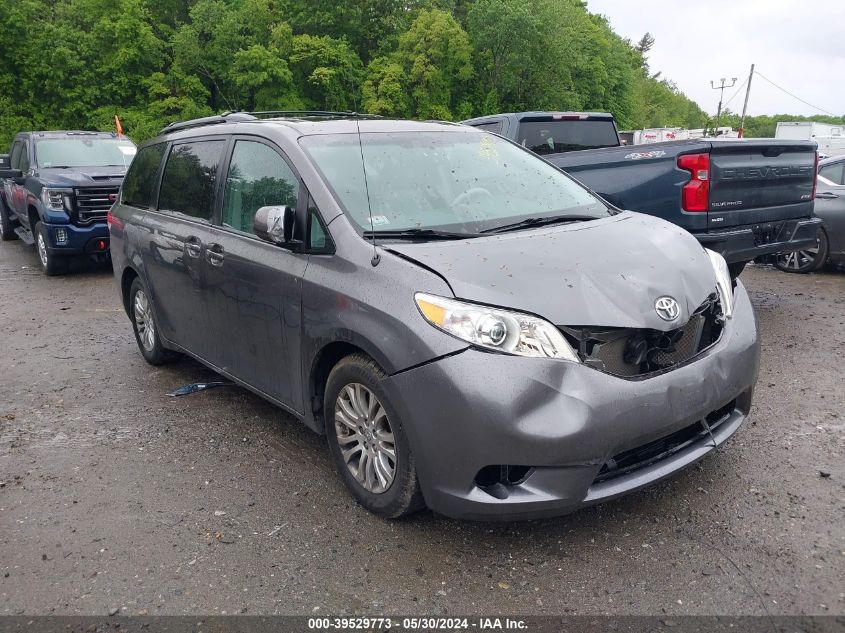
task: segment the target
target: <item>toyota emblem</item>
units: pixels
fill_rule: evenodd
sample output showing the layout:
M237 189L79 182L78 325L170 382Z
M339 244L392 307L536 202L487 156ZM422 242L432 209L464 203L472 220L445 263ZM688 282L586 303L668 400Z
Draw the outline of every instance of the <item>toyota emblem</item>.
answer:
M655 309L659 317L665 321L675 321L680 315L680 307L678 303L674 298L668 296L664 296L658 298L655 302Z

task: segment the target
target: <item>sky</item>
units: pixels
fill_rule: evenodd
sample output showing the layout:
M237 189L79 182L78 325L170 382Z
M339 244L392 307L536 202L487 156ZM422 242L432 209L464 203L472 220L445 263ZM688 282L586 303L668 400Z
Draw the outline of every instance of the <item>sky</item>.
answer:
M737 78L734 88L723 91L729 110L741 112L746 88L736 91L747 78L752 62L759 73L752 81L748 110L749 115L789 113L805 115L833 113L838 116L845 115L845 0L706 0L695 2L680 0L587 0L588 10L605 16L616 33L636 43L646 31L656 39L648 57L651 73L662 71L662 77L673 80L681 90L707 112L715 115L720 91L711 89L710 80L718 86L723 76L729 86ZM763 77L814 106L806 105L771 85Z

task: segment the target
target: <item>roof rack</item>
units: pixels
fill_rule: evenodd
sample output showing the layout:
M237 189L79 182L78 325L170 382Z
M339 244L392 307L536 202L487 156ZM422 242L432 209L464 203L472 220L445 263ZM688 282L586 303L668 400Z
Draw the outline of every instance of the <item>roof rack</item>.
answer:
M277 117L286 117L303 119L310 118L359 118L363 119L382 118L378 115L364 114L348 111L289 110L275 110L271 111L243 112L228 111L217 115L172 123L164 127L159 134L163 134L195 127L232 122L249 121Z

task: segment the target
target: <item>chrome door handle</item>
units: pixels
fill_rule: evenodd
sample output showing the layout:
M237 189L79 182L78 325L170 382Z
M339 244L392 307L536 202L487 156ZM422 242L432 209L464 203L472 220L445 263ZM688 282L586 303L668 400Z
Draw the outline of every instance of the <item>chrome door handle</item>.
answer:
M202 248L202 244L198 237L193 236L189 236L185 241L184 249L187 255L194 258L198 258L200 256Z
M212 266L221 267L224 261L224 251L223 246L217 243L213 243L208 246L206 250L206 259Z

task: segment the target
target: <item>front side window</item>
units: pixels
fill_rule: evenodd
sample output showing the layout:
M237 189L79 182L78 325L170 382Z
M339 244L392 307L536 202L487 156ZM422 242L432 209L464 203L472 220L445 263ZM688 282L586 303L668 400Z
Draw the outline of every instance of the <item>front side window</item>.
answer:
M35 153L38 165L42 168L104 167L109 166L127 168L134 158L136 151L136 145L131 141L126 139L112 138L99 138L82 135L63 138L49 138L37 140L35 144Z
M527 218L557 217L564 214L586 219L605 217L611 214L605 205L582 186L550 164L500 137L468 128L463 131L365 133L359 138L357 134L337 134L306 136L300 142L344 211L364 231L396 231L418 229L434 229L475 235L482 231ZM362 165L362 152L366 162L367 190Z
M20 161L21 151L23 146L23 142L18 141L13 144L13 146L10 158L10 165L12 169L20 169Z
M252 233L254 216L259 208L266 206L284 206L296 207L299 190L299 181L284 159L274 149L262 143L251 141L238 140L235 145L225 185L222 221L224 225L243 232Z
M19 168L22 172L27 173L30 169L30 161L29 156L28 149L25 143L22 146L19 161Z
M123 203L143 208L150 208L153 203L155 185L159 167L166 147L165 143L161 143L143 148L131 165L123 184L121 198Z
M211 141L197 141L173 145L164 170L158 207L162 210L178 213L204 220L210 220L213 210L218 168L225 143L222 139Z

